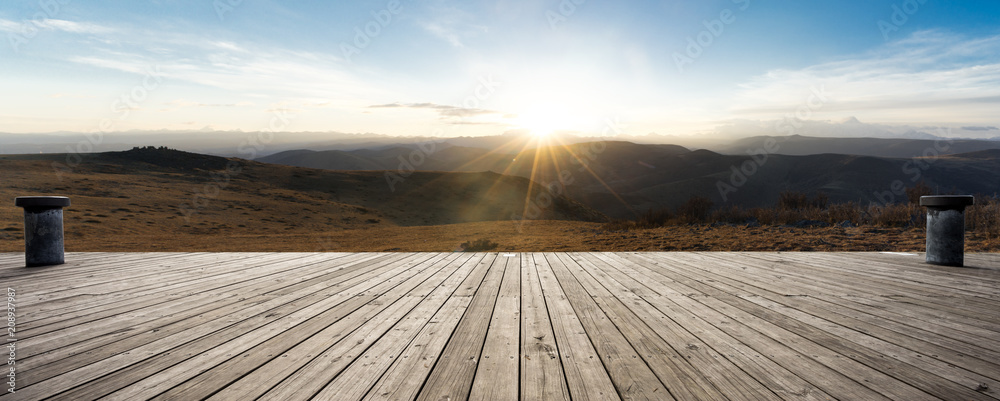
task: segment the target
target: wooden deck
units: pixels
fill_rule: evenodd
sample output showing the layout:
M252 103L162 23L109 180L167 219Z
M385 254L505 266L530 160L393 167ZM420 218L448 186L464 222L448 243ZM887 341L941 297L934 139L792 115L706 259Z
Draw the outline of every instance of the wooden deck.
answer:
M638 399L661 400L927 400L992 400L1000 398L1000 254L967 255L967 269L924 265L922 255L855 253L68 253L68 265L24 269L22 254L0 254L0 284L16 291L16 393L0 395L0 400L66 399L369 400L567 400Z

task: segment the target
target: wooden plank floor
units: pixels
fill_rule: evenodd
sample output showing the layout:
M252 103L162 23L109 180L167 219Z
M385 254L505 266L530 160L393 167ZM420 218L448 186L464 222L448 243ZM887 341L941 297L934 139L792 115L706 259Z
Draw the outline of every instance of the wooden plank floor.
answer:
M23 254L0 254L0 284L15 293L15 360L15 393L4 392L0 400L68 399L281 400L871 400L1000 400L1000 254L967 255L967 268L926 266L922 254L854 253L677 253L70 253L64 266L23 268Z

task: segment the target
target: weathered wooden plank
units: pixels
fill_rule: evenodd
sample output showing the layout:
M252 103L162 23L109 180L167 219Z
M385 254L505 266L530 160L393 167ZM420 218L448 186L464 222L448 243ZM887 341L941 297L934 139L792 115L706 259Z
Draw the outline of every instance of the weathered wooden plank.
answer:
M827 304L810 305L810 297L787 297L773 293L779 288L773 288L767 280L759 280L750 270L746 274L729 271L708 275L721 285L737 285L741 282L754 284L764 290L770 289L772 293L757 291L751 296L742 297L767 309L755 309L759 313L772 310L781 310L784 315L794 316L797 321L784 323L781 327L796 328L801 326L800 322L810 322L814 328L799 329L814 340L823 339L835 350L844 354L855 355L855 359L864 360L867 366L877 367L890 374L919 384L918 386L933 394L959 394L966 393L984 383L992 387L996 385L996 380L983 376L978 372L1000 372L998 368L982 364L965 369L958 369L955 365L961 366L968 361L948 357L948 350L941 350L923 341L934 336L927 333L911 333L916 339L849 318L840 318L834 312L838 309ZM834 333L856 345L841 345L845 342L828 337ZM977 399L981 394L965 394L964 399ZM941 378L946 378L959 385L942 382ZM939 353L951 362L939 360ZM786 290L795 288L784 285L779 289ZM996 393L989 389L980 392L985 393ZM723 288L723 291L733 292L730 288ZM711 271L715 266L703 270ZM910 366L930 372L915 369Z
M547 254L546 257L567 297L599 354L620 397L627 399L669 400L675 398L660 381L656 374L640 358L640 353L633 348L625 337L609 319L567 266L567 262L572 266L572 260L564 260L561 254ZM578 265L572 269L579 269Z
M867 400L887 400L888 398L848 377L846 372L839 371L818 360L808 357L812 354L801 352L783 338L775 338L769 335L767 330L759 331L751 327L754 323L709 307L700 301L707 296L700 292L675 281L678 262L651 260L646 254L622 253L621 257L634 263L629 266L634 268L637 276L643 278L642 282L657 283L656 287L649 287L659 295L651 297L651 302L657 303L661 306L674 305L687 313L703 318L711 324L714 330L720 331L742 343L786 369L795 373L804 380L836 398ZM688 255L683 253L675 256L683 260Z
M300 271L311 264L306 262L322 260L317 257L312 259L303 259L292 261L266 258L254 265L236 265L222 264L217 267L235 273L224 276L202 277L180 283L160 284L162 288L155 290L138 290L134 293L126 292L97 292L90 302L84 301L77 305L69 305L60 310L63 313L53 313L48 316L40 314L40 319L26 322L28 329L23 333L27 336L35 336L59 330L67 326L78 326L84 323L102 320L106 323L109 318L120 317L134 311L147 311L154 314L158 310L174 308L184 303L193 301L203 294L223 294L226 287L238 288L249 282L256 281L271 280L272 285L280 284L272 280L292 271Z
M466 263L450 277L428 294L422 294L418 291L411 292L407 297L416 297L424 299L388 332L368 349L330 383L315 395L314 399L343 400L361 400L396 360L414 338L440 309L469 274L478 259L464 258L472 263Z
M500 256L506 259L505 271L491 318L489 327L469 397L472 400L509 400L518 398L520 388L519 375L520 315L520 257L516 254Z
M769 281L762 279L763 274L751 260L739 265L747 271L743 274L733 269L728 270L722 275L739 274L749 275L744 282L754 282L758 287L769 288L776 294L789 295L787 291L791 289L799 294L813 294L806 297L796 297L799 302L814 306L815 313L833 321L843 321L851 327L856 327L860 321L871 325L865 325L867 332L875 331L911 344L910 339L915 340L921 344L916 349L926 350L937 358L976 371L998 371L1000 366L994 362L1000 357L995 350L980 345L990 341L976 341L976 338L947 326L930 324L925 322L916 322L888 311L879 305L870 306L858 301L866 296L862 293L847 297L843 296L835 297L824 295L836 290L822 287L812 288L815 284L806 277L795 278L796 274L786 274ZM731 263L727 260L714 260L706 263L711 266L708 270Z
M559 349L555 339L540 281L533 254L521 253L521 315L520 400L571 400L559 354Z
M56 319L60 316L94 308L107 308L121 297L133 297L157 294L168 295L180 292L192 292L199 291L198 287L207 281L216 283L227 282L229 276L223 275L238 272L246 276L262 276L266 270L271 269L273 264L290 263L301 266L309 265L308 260L332 261L337 259L317 258L318 254L298 257L279 254L266 254L254 257L236 257L232 260L189 262L185 260L177 260L169 264L147 265L143 262L134 263L143 267L163 270L158 280L153 280L144 285L131 285L117 290L109 285L88 286L76 292L63 291L43 296L45 298L32 304L32 312L44 315L47 319ZM122 281L121 277L129 275L129 272L116 272L118 282ZM88 302L79 300L81 296L90 296L92 300ZM194 269L183 269L185 263L190 263ZM345 255L342 260L350 260L353 255ZM178 273L181 275L166 275Z
M779 260L770 255L748 254L734 256L739 258L748 257L769 261L773 264L787 265L789 272L807 271L830 279L835 283L845 283L850 281L842 277L846 275L859 278L853 283L877 287L867 292L900 291L925 300L930 304L939 304L946 305L951 295L961 295L965 303L972 308L979 306L987 309L995 306L1000 300L1000 296L986 294L1000 285L989 282L981 277L962 277L962 282L954 283L955 277L944 276L925 278L921 281L915 279L922 274L919 270L909 266L893 265L884 262L868 261L855 259L846 254L839 258L832 258L822 255L815 258L803 258L798 255L783 255ZM986 276L992 276L987 269L968 269L977 271ZM793 264L798 269L790 269ZM950 282L951 286L943 285Z
M992 398L977 392L972 388L961 386L909 364L901 363L883 347L864 349L858 344L843 339L814 326L802 322L782 313L773 313L773 309L742 303L736 303L734 298L723 296L719 292L713 295L718 299L722 300L784 329L809 339L825 348L844 356L848 357L889 376L898 379L900 383L905 383L940 398L956 397L967 400L987 400ZM906 388L899 388L901 392ZM894 396L898 394L888 394Z
M177 317L170 315L157 319L161 322L174 321L164 325L152 324L144 327L140 319L118 317L117 323L122 328L100 335L87 331L82 337L91 337L64 347L52 348L47 347L55 342L76 340L58 337L27 354L18 362L31 369L21 378L24 386L97 362L102 359L129 351L134 348L173 335L196 334L198 325L235 324L243 319L257 314L295 298L276 299L266 296L254 295L248 297L227 299L217 304L207 304L204 310L182 310L175 313ZM260 283L256 294L265 293L269 290L268 283Z
M775 363L741 342L712 326L701 316L685 310L655 291L665 291L665 288L657 285L643 273L635 270L632 262L609 253L595 255L622 273L618 278L624 286L654 307L671 321L676 321L677 326L684 329L731 361L750 376L764 384L771 391L784 400L827 400L833 398L815 386L802 379L794 373Z
M213 392L236 376L246 372L249 366L256 366L263 363L262 359L276 358L284 353L291 345L296 344L337 320L346 313L365 313L367 305L358 305L363 302L380 305L380 312L384 313L395 305L381 300L392 300L398 293L392 292L419 279L424 270L434 273L439 266L434 264L435 258L428 261L423 270L405 269L402 273L410 276L390 285L391 289L378 295L355 297L329 308L324 305L316 305L296 311L285 318L279 318L273 323L256 328L246 333L241 333L230 341L209 343L204 346L188 346L193 349L204 351L186 359L169 363L165 361L151 361L150 365L170 366L154 375L138 381L105 397L109 399L145 399L160 393L156 398L173 399L184 399L201 398ZM125 376L112 379L117 383L130 381ZM146 367L139 365L130 369L130 373ZM272 330L272 326L281 323L280 330ZM371 291L385 291L375 286ZM211 372L204 376L205 371Z
M810 267L816 266L820 271L836 271L864 277L881 282L892 283L899 285L919 287L929 291L950 293L958 291L977 298L994 299L1000 296L1000 287L994 283L985 283L980 279L963 275L947 275L947 271L957 268L945 268L946 272L935 272L924 268L906 267L885 261L863 260L842 257L821 253L809 258L796 254L783 255L785 260L789 262L805 262Z
M679 344L675 347L663 339L649 325L652 321L643 321L619 300L614 298L608 290L602 285L604 281L614 281L610 277L601 274L593 264L588 261L578 259L578 255L569 254L567 265L572 266L577 279L645 362L675 398L696 400L700 399L713 400L728 399L716 386L722 384L727 385L725 377L708 377L690 364L690 359L697 356L690 348L696 344ZM738 400L745 399L737 391L733 391ZM679 353L676 348L687 349L686 354ZM749 394L754 394L753 389L748 388L744 390ZM723 383L714 383L721 379ZM595 278L592 274L596 274L600 277Z
M133 271L138 268L135 263L140 261L171 263L171 261L190 260L199 255L188 253L106 253L66 254L66 263L61 265L34 267L29 268L24 266L24 258L23 253L17 256L11 265L0 267L0 280L18 285L23 284L37 284L38 278L51 279L57 279L68 275L82 277L90 275L97 277L102 277L113 271ZM108 266L114 266L119 269L109 270ZM48 290L53 288L44 286L39 287ZM213 257L209 254L204 256Z
M321 355L330 342L343 337L343 328L358 327L366 310L379 313L372 320L382 319L387 322L398 320L398 316L391 313L406 313L407 302L393 301L400 305L392 304L393 297L400 292L388 292L381 295L369 304L352 312L343 319L324 327L330 320L313 325L301 325L272 338L245 352L207 370L189 380L158 395L156 399L203 399L213 394L217 398L224 386L230 400L239 393L238 399L253 399L259 397L291 372L307 364L313 355ZM433 271L437 266L445 266L438 274L450 274L455 271L448 266L455 258L428 263ZM432 278L419 285L438 282ZM266 354L271 358L261 358ZM379 312L378 307L384 308Z
M869 366L881 366L887 371L921 383L920 387L942 398L959 397L963 399L986 399L985 396L996 398L1000 395L1000 381L969 370L963 369L939 360L931 355L925 355L888 341L820 318L762 297L749 297L748 300L766 309L778 311L802 323L810 325L823 332L819 337L835 336L850 342L836 341L840 346L840 352L844 354L853 354L866 359ZM977 391L981 384L987 384L986 388ZM901 364L891 361L895 359L906 364Z
M473 295L483 282L498 254L488 254L480 260L473 271L452 295L449 299L400 355L367 395L364 400L414 400L417 395L471 302Z
M200 272L214 275L214 271L204 269L222 261L229 263L239 263L239 260L225 259L213 254L196 254L183 257L164 256L164 257L121 262L113 259L108 263L87 269L74 270L72 265L60 265L45 267L35 275L24 277L18 285L22 286L26 292L32 293L39 297L49 295L46 299L70 294L87 293L91 288L108 286L122 288L128 288L136 283L159 279L166 277L184 277L183 273ZM248 256L242 260L252 260Z
M1000 284L1000 277L990 273L990 268L1000 269L1000 263L992 264L985 263L979 266L975 266L977 259L975 254L966 254L966 260L973 263L963 267L933 265L925 262L925 254L907 255L868 252L858 253L822 253L818 255L824 260L842 263L845 268L854 269L861 273L873 273L867 268L876 267L878 272L889 272L893 270L905 272L907 277L913 275L912 281L925 282L933 284L942 281L948 281L962 291L966 285L974 285L981 282L989 286L994 286ZM890 274L883 277L890 278L894 275Z
M573 400L621 400L601 359L558 281L547 258L542 253L534 253L533 257L546 304L552 324L553 332L570 394Z
M405 281L386 290L376 298L357 309L351 315L364 323L359 327L353 324L344 328L337 328L329 333L344 333L336 336L340 340L321 352L300 368L286 377L266 393L262 398L287 400L296 399L310 399L327 383L335 377L423 299L419 297L405 297L408 292L426 286L435 287L457 269L459 265L451 263L453 258L444 260L438 255L427 263L413 265L408 271L412 276ZM331 338L325 333L315 334L321 338ZM327 319L327 325L334 321ZM185 399L189 397L178 397L175 399Z
M26 322L31 332L25 335L35 335L57 330L67 326L78 326L83 323L111 316L118 316L129 311L140 309L149 305L166 304L176 299L185 298L190 295L204 292L215 287L237 284L251 277L266 276L270 272L274 274L299 268L297 260L285 260L275 254L247 265L238 261L233 264L224 263L217 266L219 272L208 275L198 275L170 282L168 277L158 283L152 282L142 287L122 287L117 289L102 287L92 289L97 297L93 301L67 305L55 305L57 312L40 311L37 319L30 319L37 314L30 313ZM181 289L194 289L185 293Z
M417 399L436 401L442 399L459 401L468 399L488 329L500 289L501 282L506 269L506 258L498 257L494 262L482 284L476 292L470 304L458 326L452 334L445 348L434 366Z
M207 289L200 294L187 297L198 302L190 302L186 299L182 302L159 304L142 309L139 313L147 315L157 315L159 309L173 306L175 310L166 310L163 317L148 320L125 313L111 317L104 322L118 325L120 327L112 327L110 332L100 332L99 326L92 324L87 326L88 330L84 334L83 338L73 338L78 341L69 348L55 348L55 342L44 343L47 354L56 350L72 354L125 338L147 329L169 330L172 323L185 321L191 316L204 317L216 310L225 309L229 304L240 303L249 306L258 301L249 301L247 296L236 297L237 294L253 294L253 296L273 294L284 287L274 285L273 281L264 276L250 278L244 281L224 286L225 292L221 291L223 287ZM366 268L367 264L363 263L329 273L322 265L311 268L302 267L297 269L292 269L301 280L298 285L314 282L346 274L352 270ZM55 332L52 337L59 340L64 332ZM32 339L42 341L44 337L40 336ZM239 312L247 310L243 307L238 307ZM91 347L74 351L73 348ZM84 340L88 336L93 336L88 340ZM125 316L128 321L122 321ZM24 357L31 359L30 355Z
M751 313L752 304L732 294L717 289L714 282L700 282L691 277L699 277L696 272L704 270L686 263L678 263L672 278L676 283L704 293L707 297L699 297L699 302L746 324L764 335L788 345L802 354L842 373L890 398L913 400L936 398L916 387L917 383L908 383L878 369L867 365L849 355L844 355L834 351L839 348L827 338L813 339L793 331L796 327L785 327L798 325L783 315L772 313Z
M912 273L905 270L894 271L891 277L872 277L849 270L844 270L847 265L861 264L846 258L842 260L807 261L792 257L786 257L790 262L795 263L795 268L790 271L794 277L807 277L835 288L841 287L846 283L853 283L851 288L863 290L865 294L879 294L887 297L884 307L888 310L901 311L923 315L912 317L932 323L943 318L945 327L953 327L976 334L973 328L981 328L990 331L982 338L989 342L994 336L990 333L1000 330L1000 315L995 314L1000 304L1000 298L994 299L972 296L966 291L925 283L911 282ZM895 296L908 298L902 309L896 308ZM967 284L968 288L991 286L980 281ZM844 276L845 274L856 277L856 280ZM991 348L1000 348L999 342ZM1000 288L1000 283L992 285ZM948 281L944 277L940 281ZM763 259L762 255L757 257Z
M95 392L101 394L116 390L145 375L144 370L155 372L198 353L197 351L205 350L243 335L252 330L263 329L270 333L276 333L283 328L291 327L314 316L316 310L331 310L334 306L345 303L342 308L353 310L373 299L381 292L380 288L390 288L409 278L412 273L380 282L365 281L355 292L343 292L330 296L292 296L292 302L282 298L277 305L269 304L269 309L259 314L257 319L246 319L233 323L225 321L214 321L199 326L200 331L188 331L168 336L107 358L95 363L64 373L18 391L31 395L39 392L56 393L72 389L81 393ZM73 388L98 378L112 381L104 386L89 385ZM143 368L117 372L122 368L139 363L145 363ZM119 381L118 376L106 376L112 372L127 375ZM185 349L185 353L164 353L176 349ZM155 380L168 380L168 377L159 377ZM329 313L341 312L340 309Z
M359 327L366 317L356 313L348 316L283 353L281 358L275 358L234 382L230 384L211 397L211 399L225 400L238 399L257 399L272 388L290 374L308 363L336 343L345 335L350 332L350 327Z
M45 351L39 354L25 353L24 361L39 366L49 363L60 354L78 355L85 352L91 360L76 362L78 367L99 359L101 347L111 344L117 349L109 350L111 354L120 352L126 338L135 337L128 340L134 347L141 335L153 339L162 337L168 333L188 330L199 321L208 321L218 318L225 318L232 321L238 316L244 316L262 301L254 298L266 297L283 287L274 285L273 281L264 276L249 278L245 281L232 284L226 290L255 295L248 297L235 298L224 293L217 292L218 288L190 297L193 301L177 303L158 303L139 312L152 315L148 317L126 314L109 317L99 322L93 321L83 327L87 329L72 337L66 338L67 331L56 331L26 339L27 344L36 344L35 349ZM288 270L302 275L305 280L298 282L295 286L316 284L327 279L339 280L341 275L354 272L369 266L366 262L341 270L329 271L321 266ZM386 267L392 262L383 259L383 266L371 265L372 269ZM73 363L62 361L61 368L70 367ZM177 309L161 312L156 311L171 306ZM164 317L156 317L162 313Z
M523 254L514 259L491 253L478 262L463 254L79 253L66 265L30 270L23 267L23 254L0 254L0 284L20 283L18 330L31 335L19 339L17 395L0 395L0 400L30 398L193 399L327 398L346 399L430 399L443 382L461 399L618 399L636 389L614 385L643 381L634 375L650 375L681 399L710 398L691 392L711 386L727 399L1000 399L1000 255L967 255L968 269L924 265L922 256L838 253L696 253ZM275 391L305 369L315 372L298 393ZM345 356L325 370L306 367L329 362L334 353Z
M709 346L653 307L640 296L647 291L640 287L628 288L620 283L627 278L603 260L591 254L570 253L591 276L588 280L588 290L603 309L612 316L615 323L626 336L631 332L638 337L628 339L635 345L644 341L648 343L647 362L679 399L718 399L739 400L770 399L777 396Z

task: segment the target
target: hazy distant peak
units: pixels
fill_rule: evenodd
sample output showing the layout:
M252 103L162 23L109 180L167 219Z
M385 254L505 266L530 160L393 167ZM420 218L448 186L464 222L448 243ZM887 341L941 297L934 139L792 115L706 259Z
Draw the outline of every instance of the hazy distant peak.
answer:
M849 116L840 121L841 124L861 124L861 123L857 118L853 116Z
M998 128L994 126L964 126L960 129L967 131L991 131L1000 130L1000 128Z

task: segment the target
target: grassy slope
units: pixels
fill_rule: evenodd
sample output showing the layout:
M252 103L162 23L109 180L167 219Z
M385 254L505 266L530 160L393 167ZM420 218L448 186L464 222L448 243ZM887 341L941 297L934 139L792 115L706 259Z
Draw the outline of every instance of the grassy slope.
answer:
M17 240L21 235L21 209L13 206L13 197L28 195L67 195L74 203L65 213L68 250L81 250L73 244L87 244L86 250L135 249L136 238L149 237L156 243L172 243L172 250L183 250L179 243L200 250L218 240L232 244L231 238L241 238L243 250L267 246L271 237L351 232L363 243L378 230L399 227L453 224L482 221L505 220L522 215L527 192L537 193L542 189L526 179L490 173L415 172L390 189L383 172L344 172L315 170L224 159L181 152L146 151L89 155L75 168L56 174L52 162L65 163L65 155L0 156L0 199L8 199L10 206L0 208L0 235ZM542 212L541 219L604 221L604 216L568 199L561 198ZM1 241L0 251L19 251L19 241ZM226 173L227 163L239 169Z
M242 161L240 173L230 175L227 185L213 185L213 172L224 171L228 160L185 153L151 153L93 155L59 180L51 165L53 161L65 162L65 155L0 156L0 199L8 199L8 207L0 207L0 252L22 251L22 210L13 206L13 197L36 194L59 194L72 196L73 204L66 213L67 251L452 251L463 242L484 237L498 243L501 251L737 250L922 251L924 234L920 228L821 228L676 226L626 232L601 231L601 224L569 220L532 222L494 221L520 211L528 184L525 179L489 173L416 173L390 192L381 172L337 172L278 166ZM544 219L601 218L591 210L567 200L562 205L547 210ZM969 236L969 251L1000 251L1000 240ZM194 194L215 195L204 198L204 206L186 220L179 206L192 203Z

